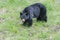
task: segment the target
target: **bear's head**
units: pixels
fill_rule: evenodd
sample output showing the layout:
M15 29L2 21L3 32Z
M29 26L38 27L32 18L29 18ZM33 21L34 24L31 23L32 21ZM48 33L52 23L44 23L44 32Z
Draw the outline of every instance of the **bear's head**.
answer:
M29 19L29 14L28 13L20 12L20 17L22 21L23 22L24 22Z

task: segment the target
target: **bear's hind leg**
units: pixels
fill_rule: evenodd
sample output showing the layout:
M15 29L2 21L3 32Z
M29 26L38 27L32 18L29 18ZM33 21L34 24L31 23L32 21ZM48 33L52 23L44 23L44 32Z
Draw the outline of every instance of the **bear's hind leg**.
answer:
M43 19L46 23L47 21L47 17L46 15Z

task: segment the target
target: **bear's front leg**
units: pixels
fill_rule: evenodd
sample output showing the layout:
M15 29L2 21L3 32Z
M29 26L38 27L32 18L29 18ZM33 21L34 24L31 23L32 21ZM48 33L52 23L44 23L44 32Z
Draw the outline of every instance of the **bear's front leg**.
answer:
M25 27L27 22L27 21L26 20L23 24Z
M31 18L28 22L28 26L32 26L32 20Z

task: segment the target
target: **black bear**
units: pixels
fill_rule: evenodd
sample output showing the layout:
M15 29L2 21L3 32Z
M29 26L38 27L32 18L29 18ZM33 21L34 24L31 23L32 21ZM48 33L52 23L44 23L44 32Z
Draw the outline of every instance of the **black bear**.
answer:
M47 15L46 14L47 10L45 6L43 4L39 3L36 3L27 7L21 12L20 13L20 17L24 25L28 24L28 26L31 26L33 21L33 18L37 18L37 21L43 21L47 22Z

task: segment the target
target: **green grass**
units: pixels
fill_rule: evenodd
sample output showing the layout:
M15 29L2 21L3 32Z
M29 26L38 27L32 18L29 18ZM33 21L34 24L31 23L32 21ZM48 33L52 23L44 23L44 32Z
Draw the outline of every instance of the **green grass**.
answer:
M0 40L60 40L60 1L58 0L29 0L31 1L27 0L0 0ZM41 3L45 5L47 9L47 13L48 19L47 23L43 22L36 22L36 19L34 19L33 24L31 27L22 26L22 23L20 19L20 12L26 7L32 4L36 3L38 3L36 2Z

